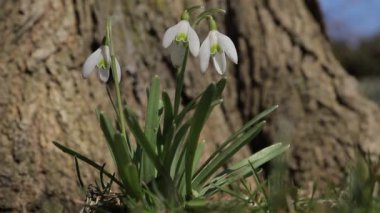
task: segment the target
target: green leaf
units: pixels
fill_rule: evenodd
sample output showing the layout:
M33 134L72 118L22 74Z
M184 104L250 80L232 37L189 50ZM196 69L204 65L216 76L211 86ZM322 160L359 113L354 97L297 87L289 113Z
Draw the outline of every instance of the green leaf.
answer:
M167 92L163 91L165 92L162 92L162 98L164 109L164 115L163 132L164 136L170 127L171 128L173 122L173 118L174 114L173 113L173 109L171 103L170 98Z
M174 137L173 142L168 152L165 156L164 162L165 168L170 168L170 173L172 177L176 176L175 173L177 166L180 161L180 153L182 153L180 148L182 148L181 144L185 141L185 137L190 127L190 123L186 123L180 127Z
M104 172L103 172L106 165L106 164L105 162L102 166L102 168L100 172L99 173L100 185L101 183L102 189L106 188L106 184L104 182L104 174L103 176Z
M226 80L227 82L226 78L223 78L216 83L215 99L219 99L220 98L223 91L226 85Z
M178 189L179 193L183 195L184 196L186 196L186 191L185 169L186 169L185 164L186 149L182 149L181 152L181 154L177 155L176 154L176 158L178 155L178 161L176 162L177 166L175 171L174 182Z
M278 156L283 153L289 149L289 145L287 145L280 143L276 143L261 150L250 156L250 157L243 160L229 167L229 169L234 170L239 169L242 167L249 166L249 162L251 162L254 167L256 168L260 166Z
M193 163L195 155L197 148L199 136L210 110L212 101L215 93L215 85L211 84L206 90L203 94L201 99L198 104L193 116L191 125L189 133L187 139L186 144L185 169L186 191L187 195L191 196L192 192L192 179Z
M137 168L136 167L132 162L130 158L127 153L126 146L127 146L126 142L121 134L122 133L116 132L114 138L115 138L114 145L114 150L111 150L114 152L116 163L116 165L118 169L119 175L124 184L127 186L127 190L130 190L132 197L139 198L141 197L142 193L141 183L140 182Z
M176 125L179 125L183 120L187 114L189 112L195 108L196 106L196 104L198 100L198 99L202 96L200 95L204 93L201 93L189 102L175 118L175 121L174 121Z
M74 156L75 164L76 172L80 189L83 194L86 194L86 187L84 185L83 181L81 177L80 170L77 158L78 157Z
M148 101L146 118L145 127L145 133L146 137L150 143L150 144L154 145L159 124L159 115L158 110L159 112L160 91L160 80L158 76L155 76L152 81L151 86L149 92L149 96Z
M104 112L99 112L99 118L100 126L106 139L106 141L111 153L111 155L115 162L116 163L115 157L114 154L115 147L114 146L114 139L113 137L116 131L112 125L108 118ZM128 155L131 162L132 158L133 158L130 145L128 142L129 141L128 136L126 137L127 143L126 141L126 146L122 147L126 150L127 157Z
M167 132L163 133L165 134L163 139L164 143L162 155L160 156L162 161L164 164L165 166L165 161L170 153L170 148L172 144L174 135L175 128L173 124L172 125L170 128L168 128Z
M194 109L197 105L197 102L198 100L207 89L206 87L206 90L205 90L189 102L183 109L175 118L175 124L179 125L183 120L187 114L189 112ZM213 101L217 99L220 99L222 93L225 87L226 83L226 80L227 79L223 78L216 83L216 89L215 94L213 98Z
M197 147L197 151L196 149L194 160L193 163L193 173L195 173L196 168L197 170L198 163L199 163L203 152L205 147L205 142L200 142Z
M253 138L261 131L265 124L265 121L262 121L249 130L240 137L235 140L231 145L227 147L223 150L217 151L219 152L214 159L211 160L206 162L205 166L202 166L197 172L193 181L194 187L195 188L199 187L201 185L219 168L224 164L225 164L228 159L238 151L245 145L252 141Z
M141 196L141 186L139 189L140 183L138 182L130 182L135 180L135 179L139 180L139 176L137 174L137 167L132 162L132 158L129 152L129 148L127 143L122 135L114 130L108 119L105 114L101 112L100 114L100 124L102 129L112 156L115 164L118 169L118 173L123 183L127 188L130 192L133 197L137 198ZM131 172L127 172L127 167Z
M214 177L213 179L209 181L209 184L201 190L201 195L208 196L214 193L220 188L224 186L228 185L236 181L249 176L253 174L252 166L255 169L259 168L259 167L282 154L289 149L289 145L285 145L281 143L276 144L272 145L263 149L247 158L233 165Z
M258 191L259 189L262 194L266 203L268 203L268 196L264 189L264 183L261 182L256 171L256 169L254 165L249 161L248 162L251 168L251 170L255 179L256 184L257 188Z
M159 123L159 111L160 89L160 80L158 76L155 76L152 81L149 92L148 102L147 109L145 125L145 129L144 132L147 140L154 151L154 149L156 142ZM150 182L154 177L156 171L152 163L149 158L148 153L143 151L142 155L141 170L141 175L142 179L146 182Z
M101 171L102 170L102 166L93 161L85 156L55 141L53 141L53 144L62 151L86 163L99 171ZM121 187L124 187L123 183L117 179L113 177L113 175L109 172L103 169L103 173L106 175Z
M112 145L113 141L113 137L115 133L115 129L114 129L106 115L105 116L104 112L99 112L99 116L100 126L102 130L108 144L108 145Z
M164 174L164 169L160 162L160 161L154 149L154 146L151 145L142 130L138 123L138 122L132 111L127 107L126 106L125 111L126 120L130 129L132 133L135 137L136 141L147 155L159 173Z
M275 105L260 113L252 119L249 121L241 128L230 136L228 138L225 142L218 147L204 163L195 175L198 175L198 172L202 171L206 165L208 165L210 162L212 160L228 145L237 138L242 136L242 134L248 130L250 128L267 117L269 115L278 108L278 105Z
M278 108L278 105L274 105L276 106L273 106L260 113L248 122L240 129L229 137L225 143L233 140L248 129L250 128L257 123L264 120L265 118Z
M165 162L165 160L164 160L168 154L170 150L171 142L172 142L175 129L173 121L173 111L169 96L167 92L163 92L162 95L163 104L164 108L164 113L163 132L164 144L162 156L162 161Z

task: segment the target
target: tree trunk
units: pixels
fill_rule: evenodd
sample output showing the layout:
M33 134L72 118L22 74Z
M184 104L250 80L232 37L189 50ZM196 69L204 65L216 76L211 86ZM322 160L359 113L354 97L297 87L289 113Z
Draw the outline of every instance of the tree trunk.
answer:
M338 183L344 176L348 160L354 158L355 148L378 155L380 151L379 146L380 142L379 107L359 94L357 82L354 78L348 75L335 58L327 41L321 30L323 26L317 23L315 17L307 9L304 1L283 1L269 0L255 1L243 0L238 3L230 3L230 14L235 22L229 25L233 27L229 32L235 32L234 36L239 45L239 52L242 57L235 73L239 88L237 92L240 96L237 101L240 105L243 118L248 118L270 105L279 103L280 107L263 137L270 143L277 141L289 142L292 146L290 157L290 167L293 172L293 178L300 184L316 181L322 188L331 183Z
M104 86L94 77L84 81L81 76L81 67L87 55L99 45L104 34L106 17L113 14L114 36L118 58L122 65L122 93L142 120L146 103L145 90L152 75L161 75L162 87L174 94L174 72L166 50L160 45L165 29L174 24L185 7L203 3L202 1L190 0L184 3L166 0L141 2L136 0L90 1L47 0L31 1L0 1L1 10L0 21L1 37L0 44L3 50L0 54L0 116L1 139L0 156L0 210L19 211L37 211L50 206L63 206L72 208L83 201L77 186L73 160L55 148L51 142L57 140L100 162L106 162L109 170L113 169L109 155L102 150L107 149L94 112L97 107L111 114ZM259 111L277 103L281 106L270 121L268 127L255 144L259 143L263 146L278 141L291 143L290 166L298 183L319 180L338 182L342 177L347 160L352 158L356 146L379 154L379 107L359 95L357 87L357 82L344 71L333 55L316 16L302 0L241 0L237 1L205 1L208 7L218 6L228 10L225 18L218 17L219 27L232 37L238 49L239 63L236 67L230 64L227 75L229 80L223 105L214 111L202 135L202 139L207 139L210 150ZM200 74L198 59L190 58L185 81L184 101L189 100L205 88L207 84L220 78L211 67L205 75ZM94 178L94 171L81 164L82 172L87 183ZM201 28L199 37L203 40L207 32L206 28Z

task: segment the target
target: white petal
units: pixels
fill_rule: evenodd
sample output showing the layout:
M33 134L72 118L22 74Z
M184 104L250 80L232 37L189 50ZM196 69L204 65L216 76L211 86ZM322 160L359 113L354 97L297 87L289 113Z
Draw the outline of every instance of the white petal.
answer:
M97 70L99 75L99 79L104 82L107 82L109 78L110 74L109 70L108 68L104 69L96 67L98 68L96 68Z
M188 34L188 30L190 27L190 25L188 21L186 20L181 20L178 24L177 36L179 34L186 34L186 35Z
M116 68L116 70L118 82L119 84L121 80L121 70L120 65L117 59L116 58L115 56Z
M111 63L111 59L109 47L108 45L105 45L101 46L101 48L103 57L107 63L107 66L110 67Z
M211 46L216 45L218 44L217 31L215 30L211 30L213 31L210 31L209 35Z
M220 53L219 52L214 55L213 60L214 66L217 72L221 75L223 75L225 73L226 67L226 61L225 54L224 52Z
M162 44L164 48L165 48L169 47L172 42L175 38L176 35L178 31L178 28L179 24L177 24L171 27L166 31L164 35Z
M218 42L220 46L221 46L223 50L232 61L236 64L238 63L238 57L236 49L234 44L231 39L227 36L219 32L217 32Z
M209 64L210 52L210 41L209 34L203 42L200 48L199 55L200 59L200 63L201 71L204 72L206 71Z
M174 66L179 67L181 66L185 55L185 47L184 47L181 42L179 45L174 42L170 47L171 59L172 62Z
M199 48L200 44L198 36L192 27L189 24L188 33L188 39L190 52L191 52L194 57L198 56L199 52Z
M99 48L91 54L86 60L83 66L82 74L84 78L88 78L90 74L94 71L96 66L99 62L99 61L103 59L103 57L101 53L101 48Z

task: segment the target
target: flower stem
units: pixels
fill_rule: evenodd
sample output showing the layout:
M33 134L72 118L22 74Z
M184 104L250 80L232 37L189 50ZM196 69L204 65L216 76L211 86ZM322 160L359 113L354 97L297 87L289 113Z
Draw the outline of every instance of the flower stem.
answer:
M187 46L185 50L184 58L182 63L181 67L178 68L178 71L176 77L176 88L175 92L174 109L174 115L175 117L178 113L180 102L180 100L183 88L184 78L184 73L186 68L188 55L189 51L189 47Z
M113 79L115 86L116 95L117 99L117 103L118 119L121 131L121 133L125 141L127 141L125 123L123 110L121 96L117 73L116 68L116 61L114 53L112 38L112 35L111 18L108 18L107 22L107 26L106 43L107 44L109 45L111 58L111 67ZM128 150L130 155L132 150Z

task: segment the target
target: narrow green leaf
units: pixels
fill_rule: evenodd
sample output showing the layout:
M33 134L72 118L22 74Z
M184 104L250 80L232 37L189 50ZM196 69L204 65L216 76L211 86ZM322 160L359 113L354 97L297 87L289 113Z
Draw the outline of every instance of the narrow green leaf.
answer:
M249 199L246 198L246 195L243 194L237 190L232 190L226 187L219 187L218 190L225 193L229 194L231 197L241 200L245 202L250 202Z
M62 151L86 163L99 171L102 169L102 166L93 161L85 156L55 141L53 141L53 144ZM103 170L103 173L106 175L116 183L123 188L124 187L122 182L115 178L114 178L112 174L105 170Z
M138 123L133 113L130 109L126 107L125 110L125 114L128 125L132 133L135 137L137 143L141 146L143 150L147 155L159 173L165 173L164 170L163 166L162 166L158 157L155 152L154 148L149 142Z
M113 137L116 131L111 124L111 123L108 118L104 112L100 112L99 114L99 118L100 126L106 139L107 144L109 148L111 155L114 160L115 163L117 163L114 155L115 145L114 139ZM123 147L123 149L125 149L126 156L128 156L130 160L128 162L132 161L133 156L132 156L130 144L127 142L129 141L128 137L126 137L127 141Z
M170 148L172 144L174 135L175 128L173 124L171 124L173 125L166 130L168 131L164 133L163 140L164 143L163 150L161 157L162 163L163 161L165 166L165 158L166 160L170 152Z
M77 158L78 157L74 156L75 164L76 172L78 180L78 181L80 188L81 192L85 194L86 192L86 187L84 185L83 181L81 177L80 170Z
M249 121L241 128L230 136L229 136L227 140L220 145L203 164L195 175L198 175L198 172L202 171L206 165L208 165L210 162L212 160L228 145L233 141L242 136L242 133L246 132L248 129L255 125L259 122L266 118L269 115L278 108L278 105L275 105L260 113L252 119Z
M249 161L248 161L251 168L251 170L255 179L256 185L257 183L258 190L260 190L264 197L266 203L268 203L268 199L269 200L267 195L263 187L264 185L260 180L256 171L256 169L253 164Z
M278 105L274 105L276 106L273 106L260 113L248 122L240 129L229 137L226 142L233 140L242 133L246 131L246 130L250 128L257 123L262 121L269 115L278 108Z
M173 122L173 118L174 114L173 113L173 109L171 103L170 98L167 92L163 91L165 92L162 92L162 98L164 109L164 126L163 128L164 136L172 124Z
M221 98L222 93L226 85L226 80L227 82L226 78L223 78L216 83L215 99L217 99Z
M257 169L264 164L275 158L279 156L289 149L289 145L285 145L281 143L276 144L272 145L263 149L247 158L233 165L214 177L213 179L209 181L209 184L201 190L201 194L205 196L205 195L209 196L217 191L218 188L228 185L236 181L249 176L253 174L252 168Z
M182 153L181 149L180 148L184 147L180 145L185 141L186 132L187 133L188 132L190 125L189 123L186 123L180 127L174 137L173 142L170 148L168 153L165 156L164 162L165 168L170 168L170 173L172 177L176 177L175 172L179 162L180 162L181 153Z
M186 155L185 164L186 168L185 169L186 191L187 195L191 197L192 191L192 179L193 163L200 133L203 127L210 109L211 105L215 92L215 85L211 84L206 90L203 95L194 113L190 129L186 143Z
M193 164L193 173L195 173L195 169L196 170L198 166L198 162L199 163L203 152L205 147L205 143L204 141L199 143L196 150L194 159Z
M193 183L195 188L199 187L201 185L219 168L233 155L238 151L245 145L252 141L253 138L261 131L265 124L264 120L249 130L240 137L229 146L227 147L223 150L219 151L220 153L205 166L200 169L196 174Z
M188 131L190 127L191 119L188 119L181 128L180 130L183 129L183 132L178 131L178 133L175 137L173 144L173 146L177 147L175 151L174 149L170 152L174 153L174 157L172 161L171 162L171 176L172 176L180 194L184 196L186 195L185 180L185 166L186 146L185 141L186 143L186 136Z
M106 186L103 191L103 194L109 193L112 187L113 181L111 178L110 180L106 185ZM113 173L113 177L115 177L115 173Z
M131 161L128 156L126 152L126 142L123 137L121 133L117 132L114 137L115 138L114 145L115 143L114 149L116 150L113 150L115 157L116 161L116 165L118 169L119 175L125 186L126 185L127 186L127 190L130 190L130 192L134 198L139 198L142 196L142 192L141 183L140 184L139 178L138 171L136 167Z
M103 173L106 164L104 163L102 166L102 167L99 173L99 177L102 188L104 189L106 186L104 183L104 177L103 179L104 175L103 177L104 171Z
M248 158L244 159L241 161L229 167L229 169L234 170L238 169L242 167L247 166L248 166L250 161L255 167L256 168L276 157L283 153L289 149L289 145L287 145L280 143L276 143L261 150L252 155Z
M198 99L202 96L200 95L204 93L201 93L189 102L175 118L175 121L174 121L176 125L179 125L183 120L187 114L188 113L196 107L196 104L198 100Z
M158 150L154 148L156 144L157 135L159 123L159 111L160 89L160 80L158 76L155 76L152 80L148 96L148 102L146 116L145 127L144 131L146 138L153 150ZM151 181L154 178L156 171L152 163L149 158L148 153L143 151L142 155L141 172L141 176L144 181L147 182Z
M138 144L136 144L136 150L133 157L133 161L135 165L139 168L139 172L141 169L142 155L143 151L142 147Z
M164 91L163 93L162 91L162 98L164 109L164 113L163 132L164 144L162 156L162 161L165 162L165 159L169 151L173 137L175 129L173 121L173 111L172 107L168 93Z
M100 126L102 130L108 144L109 145L111 145L113 142L113 137L115 133L115 129L114 129L106 115L105 116L104 112L100 112L99 115Z
M190 101L175 118L175 124L179 125L183 120L187 114L197 106L197 102L198 100L207 89L206 87L206 90L205 90ZM223 78L216 83L216 89L215 94L213 98L213 101L217 99L220 99L222 93L225 87L226 83L226 79L224 78Z
M132 162L132 157L130 154L130 150L127 143L122 135L114 130L108 119L104 113L100 113L100 124L102 129L112 156L115 164L118 169L118 173L123 183L129 191L126 192L131 193L131 196L138 199L141 195L141 190L140 183L130 182L135 180L136 178L139 179L139 177L136 172L137 172L137 168ZM126 167L130 168L130 172L127 172Z
M177 166L176 170L175 171L174 182L177 187L179 192L184 196L186 196L187 192L186 191L185 169L186 169L185 164L186 149L182 149L184 150L181 150L181 154L179 154L178 162L176 162Z
M146 137L150 143L151 144L155 144L156 135L158 130L159 120L158 112L159 108L160 92L160 80L158 76L155 76L152 81L149 92L149 95L147 109L145 127L145 133Z

